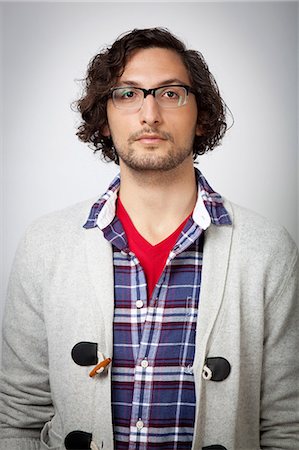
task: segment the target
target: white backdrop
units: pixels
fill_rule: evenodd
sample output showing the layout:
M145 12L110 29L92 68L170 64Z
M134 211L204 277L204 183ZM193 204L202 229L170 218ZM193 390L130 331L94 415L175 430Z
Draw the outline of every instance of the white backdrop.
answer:
M117 171L117 166L101 162L86 145L77 140L75 133L79 118L70 108L70 103L80 95L80 86L75 80L84 77L88 62L104 45L111 44L118 35L133 28L165 26L192 47L202 52L220 87L221 93L234 115L235 123L223 141L223 145L199 160L199 167L215 189L232 200L284 225L298 243L298 188L297 184L298 164L297 108L298 96L297 74L298 62L298 2L184 3L180 2L156 3L38 3L0 3L0 20L2 25L0 39L3 51L3 64L0 75L3 85L1 107L3 114L0 126L3 167L1 209L3 241L2 246L2 276L1 299L4 295L13 256L18 242L26 227L38 216L90 197L100 195Z

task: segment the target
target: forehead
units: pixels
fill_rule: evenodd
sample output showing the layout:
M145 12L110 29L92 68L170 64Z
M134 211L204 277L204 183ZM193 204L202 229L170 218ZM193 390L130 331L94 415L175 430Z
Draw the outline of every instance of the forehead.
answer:
M128 59L124 71L119 80L121 82L133 81L137 84L148 87L152 87L160 85L168 80L172 80L186 84L190 84L190 81L187 69L180 56L175 51L161 48L149 48L135 51Z

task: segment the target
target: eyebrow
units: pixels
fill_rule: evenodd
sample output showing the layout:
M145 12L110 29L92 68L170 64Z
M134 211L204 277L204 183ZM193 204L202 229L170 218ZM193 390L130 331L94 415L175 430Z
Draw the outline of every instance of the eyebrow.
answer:
M179 79L175 78L172 78L164 80L157 84L157 87L162 86L174 84L185 85L189 85L189 83L187 83ZM118 85L121 86L125 85L126 86L140 87L141 84L138 82L131 80L119 80Z

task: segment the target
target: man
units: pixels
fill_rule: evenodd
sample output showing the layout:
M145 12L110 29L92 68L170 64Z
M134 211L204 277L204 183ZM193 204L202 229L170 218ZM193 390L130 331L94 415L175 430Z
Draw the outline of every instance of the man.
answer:
M217 146L226 131L225 107L214 79L201 55L187 48L165 29L133 30L121 37L110 47L94 57L88 69L85 93L77 104L83 119L77 136L120 166L120 175L113 180L106 193L95 203L86 202L40 219L30 227L18 250L10 281L4 324L3 363L1 377L1 450L65 449L191 449L220 450L299 449L298 349L298 252L287 231L263 218L226 200L213 190L193 163L196 156Z

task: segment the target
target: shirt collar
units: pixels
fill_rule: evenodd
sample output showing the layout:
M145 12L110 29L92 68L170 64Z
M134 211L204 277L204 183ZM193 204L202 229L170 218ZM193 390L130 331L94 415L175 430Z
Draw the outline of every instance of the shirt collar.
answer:
M232 223L228 213L224 206L222 196L214 191L200 171L195 167L195 171L198 187L198 195L197 200L192 217L195 222L204 230L206 230L212 222L215 225L231 225ZM83 228L93 228L97 226L102 230L108 226L113 220L115 216L116 202L117 196L120 186L120 173L113 180L108 189L92 207L88 218Z

